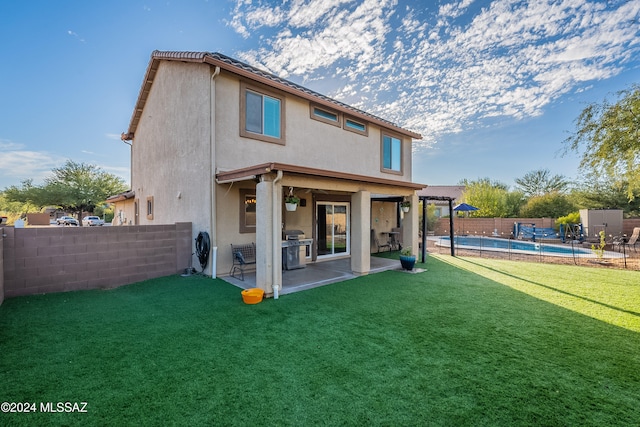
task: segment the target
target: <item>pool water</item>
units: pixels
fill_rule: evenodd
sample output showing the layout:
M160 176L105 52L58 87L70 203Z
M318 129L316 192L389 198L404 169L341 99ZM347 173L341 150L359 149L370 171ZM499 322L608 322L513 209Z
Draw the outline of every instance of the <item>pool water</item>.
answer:
M524 253L549 255L553 256L594 255L593 251L584 248L567 246L552 244L522 241L517 240L474 236L455 236L455 247L462 249L484 250L495 251L510 251ZM450 237L440 237L436 243L437 246L441 246L450 247Z

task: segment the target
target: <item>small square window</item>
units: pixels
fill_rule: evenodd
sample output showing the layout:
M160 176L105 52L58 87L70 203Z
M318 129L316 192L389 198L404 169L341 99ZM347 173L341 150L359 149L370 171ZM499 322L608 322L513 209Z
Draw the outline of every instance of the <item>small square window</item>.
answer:
M147 197L146 210L146 215L147 219L152 220L153 220L154 204L154 200L153 196L149 196Z

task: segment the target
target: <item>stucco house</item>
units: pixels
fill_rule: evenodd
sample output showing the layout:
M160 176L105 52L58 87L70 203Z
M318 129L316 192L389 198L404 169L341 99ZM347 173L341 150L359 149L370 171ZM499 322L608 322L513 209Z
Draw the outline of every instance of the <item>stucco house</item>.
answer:
M403 245L418 249L418 190L425 186L412 182L412 141L422 136L385 120L218 53L153 51L129 126L121 138L131 145L131 191L115 197L117 224L163 224L186 221L192 222L194 237L201 231L209 232L212 247L218 247L217 270L211 272L211 262L206 273L225 276L232 266L231 244L256 243L256 285L270 294L282 281L282 243L284 230L301 230L307 239L313 239L307 254L309 263L348 256L353 273L368 274L373 239L399 226ZM301 199L296 211L285 211L284 198L291 193ZM404 213L398 209L400 201L409 201L415 207Z

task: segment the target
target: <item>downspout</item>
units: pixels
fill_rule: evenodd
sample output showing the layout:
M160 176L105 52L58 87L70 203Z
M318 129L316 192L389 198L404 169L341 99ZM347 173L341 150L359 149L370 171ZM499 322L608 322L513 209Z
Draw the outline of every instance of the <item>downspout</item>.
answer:
M280 285L277 280L278 276L277 265L278 257L281 256L281 236L278 221L278 209L281 208L277 202L278 198L278 193L276 190L276 186L283 176L282 170L278 170L276 178L272 182L272 261L272 286L275 300L279 298L279 291Z
M422 228L421 251L421 262L425 264L426 258L426 247L427 225L427 200L425 197L422 201L422 225L421 223Z
M215 97L215 78L220 74L220 67L216 66L210 80L210 181L211 213L210 211L211 246L212 250L211 255L212 259L211 266L211 277L215 279L217 275L217 243L216 220L216 196L215 167L216 155L215 157L216 139L215 135L216 125L216 119L215 110L216 106Z

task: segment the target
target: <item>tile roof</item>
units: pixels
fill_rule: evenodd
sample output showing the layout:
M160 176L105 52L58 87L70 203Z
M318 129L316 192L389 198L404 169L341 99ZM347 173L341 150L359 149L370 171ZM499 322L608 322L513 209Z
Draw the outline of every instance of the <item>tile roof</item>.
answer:
M188 62L205 63L219 67L228 71L263 83L284 91L341 111L354 116L393 130L416 139L423 138L420 134L401 128L395 123L358 109L282 78L227 56L220 53L172 51L156 51L152 53L150 62L134 110L127 133L122 133L122 140L128 140L132 139L158 68L160 61L164 60Z

